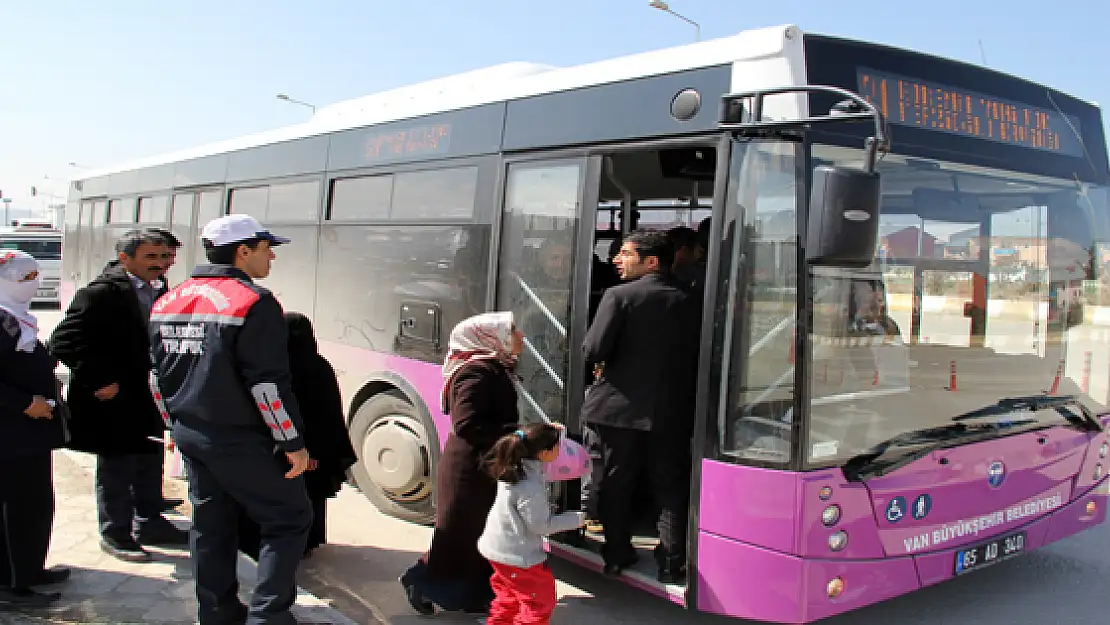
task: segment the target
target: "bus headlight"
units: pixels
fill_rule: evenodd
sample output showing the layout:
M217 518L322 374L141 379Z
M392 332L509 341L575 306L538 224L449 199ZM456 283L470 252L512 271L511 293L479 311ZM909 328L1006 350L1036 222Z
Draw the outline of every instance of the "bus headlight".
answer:
M829 536L828 544L831 551L836 552L843 550L848 545L848 535L843 529Z
M827 586L827 594L829 598L835 598L842 594L845 588L845 583L843 579L839 577L836 577L829 582Z
M1097 511L1097 503L1094 501L1089 501L1086 506L1086 514L1089 516L1093 516Z
M841 510L839 506L834 503L823 510L821 519L823 524L828 527L836 524L841 519Z
M1097 481L1101 479L1103 475L1103 468L1101 464L1096 464L1094 471L1093 478L1094 481Z
M1106 458L1110 450L1110 444L1103 443L1099 450L1099 458Z

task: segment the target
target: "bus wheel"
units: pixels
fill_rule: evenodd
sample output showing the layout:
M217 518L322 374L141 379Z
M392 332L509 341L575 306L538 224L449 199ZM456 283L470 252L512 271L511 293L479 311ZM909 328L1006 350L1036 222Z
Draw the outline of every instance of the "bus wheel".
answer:
M373 396L359 406L350 424L350 435L359 460L351 469L352 477L360 490L383 513L406 520L421 523L434 522L434 481L432 455L433 441L423 419L409 402L389 392Z

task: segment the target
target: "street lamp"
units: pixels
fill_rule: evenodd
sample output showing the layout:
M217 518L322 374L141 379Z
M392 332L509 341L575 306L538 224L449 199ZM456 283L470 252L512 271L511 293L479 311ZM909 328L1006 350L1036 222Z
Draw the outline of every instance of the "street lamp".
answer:
M700 25L696 22L670 9L670 8L667 2L663 0L652 0L648 3L650 7L666 12L694 26L695 28L695 40L700 42Z
M316 106L306 102L297 100L283 93L276 94L277 99L307 107L311 109L314 115L316 111Z

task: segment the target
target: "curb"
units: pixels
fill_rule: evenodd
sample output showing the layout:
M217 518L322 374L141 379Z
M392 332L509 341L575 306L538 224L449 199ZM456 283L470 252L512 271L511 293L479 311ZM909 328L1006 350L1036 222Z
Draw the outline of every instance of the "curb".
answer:
M337 611L326 601L297 586L296 604L292 608L293 615L301 622L308 624L357 625L355 621ZM239 553L237 569L241 590L253 588L257 573L257 564L244 554ZM67 449L59 449L65 456L89 474L94 474L96 459L94 455ZM191 524L190 519L173 511L165 513L166 518L186 530Z

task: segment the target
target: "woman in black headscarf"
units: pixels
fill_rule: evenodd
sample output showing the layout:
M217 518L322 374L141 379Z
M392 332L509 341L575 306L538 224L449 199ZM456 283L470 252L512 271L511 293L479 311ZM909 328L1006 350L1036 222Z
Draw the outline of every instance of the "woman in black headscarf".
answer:
M347 432L340 390L333 367L319 352L311 321L303 314L291 312L285 314L288 336L288 349L292 388L303 419L305 444L312 459L308 471L304 474L307 491L313 504L314 518L306 548L306 556L315 548L326 543L326 501L337 494L346 477L346 472L357 460ZM259 548L259 528L244 514L240 514L240 550L257 560Z

